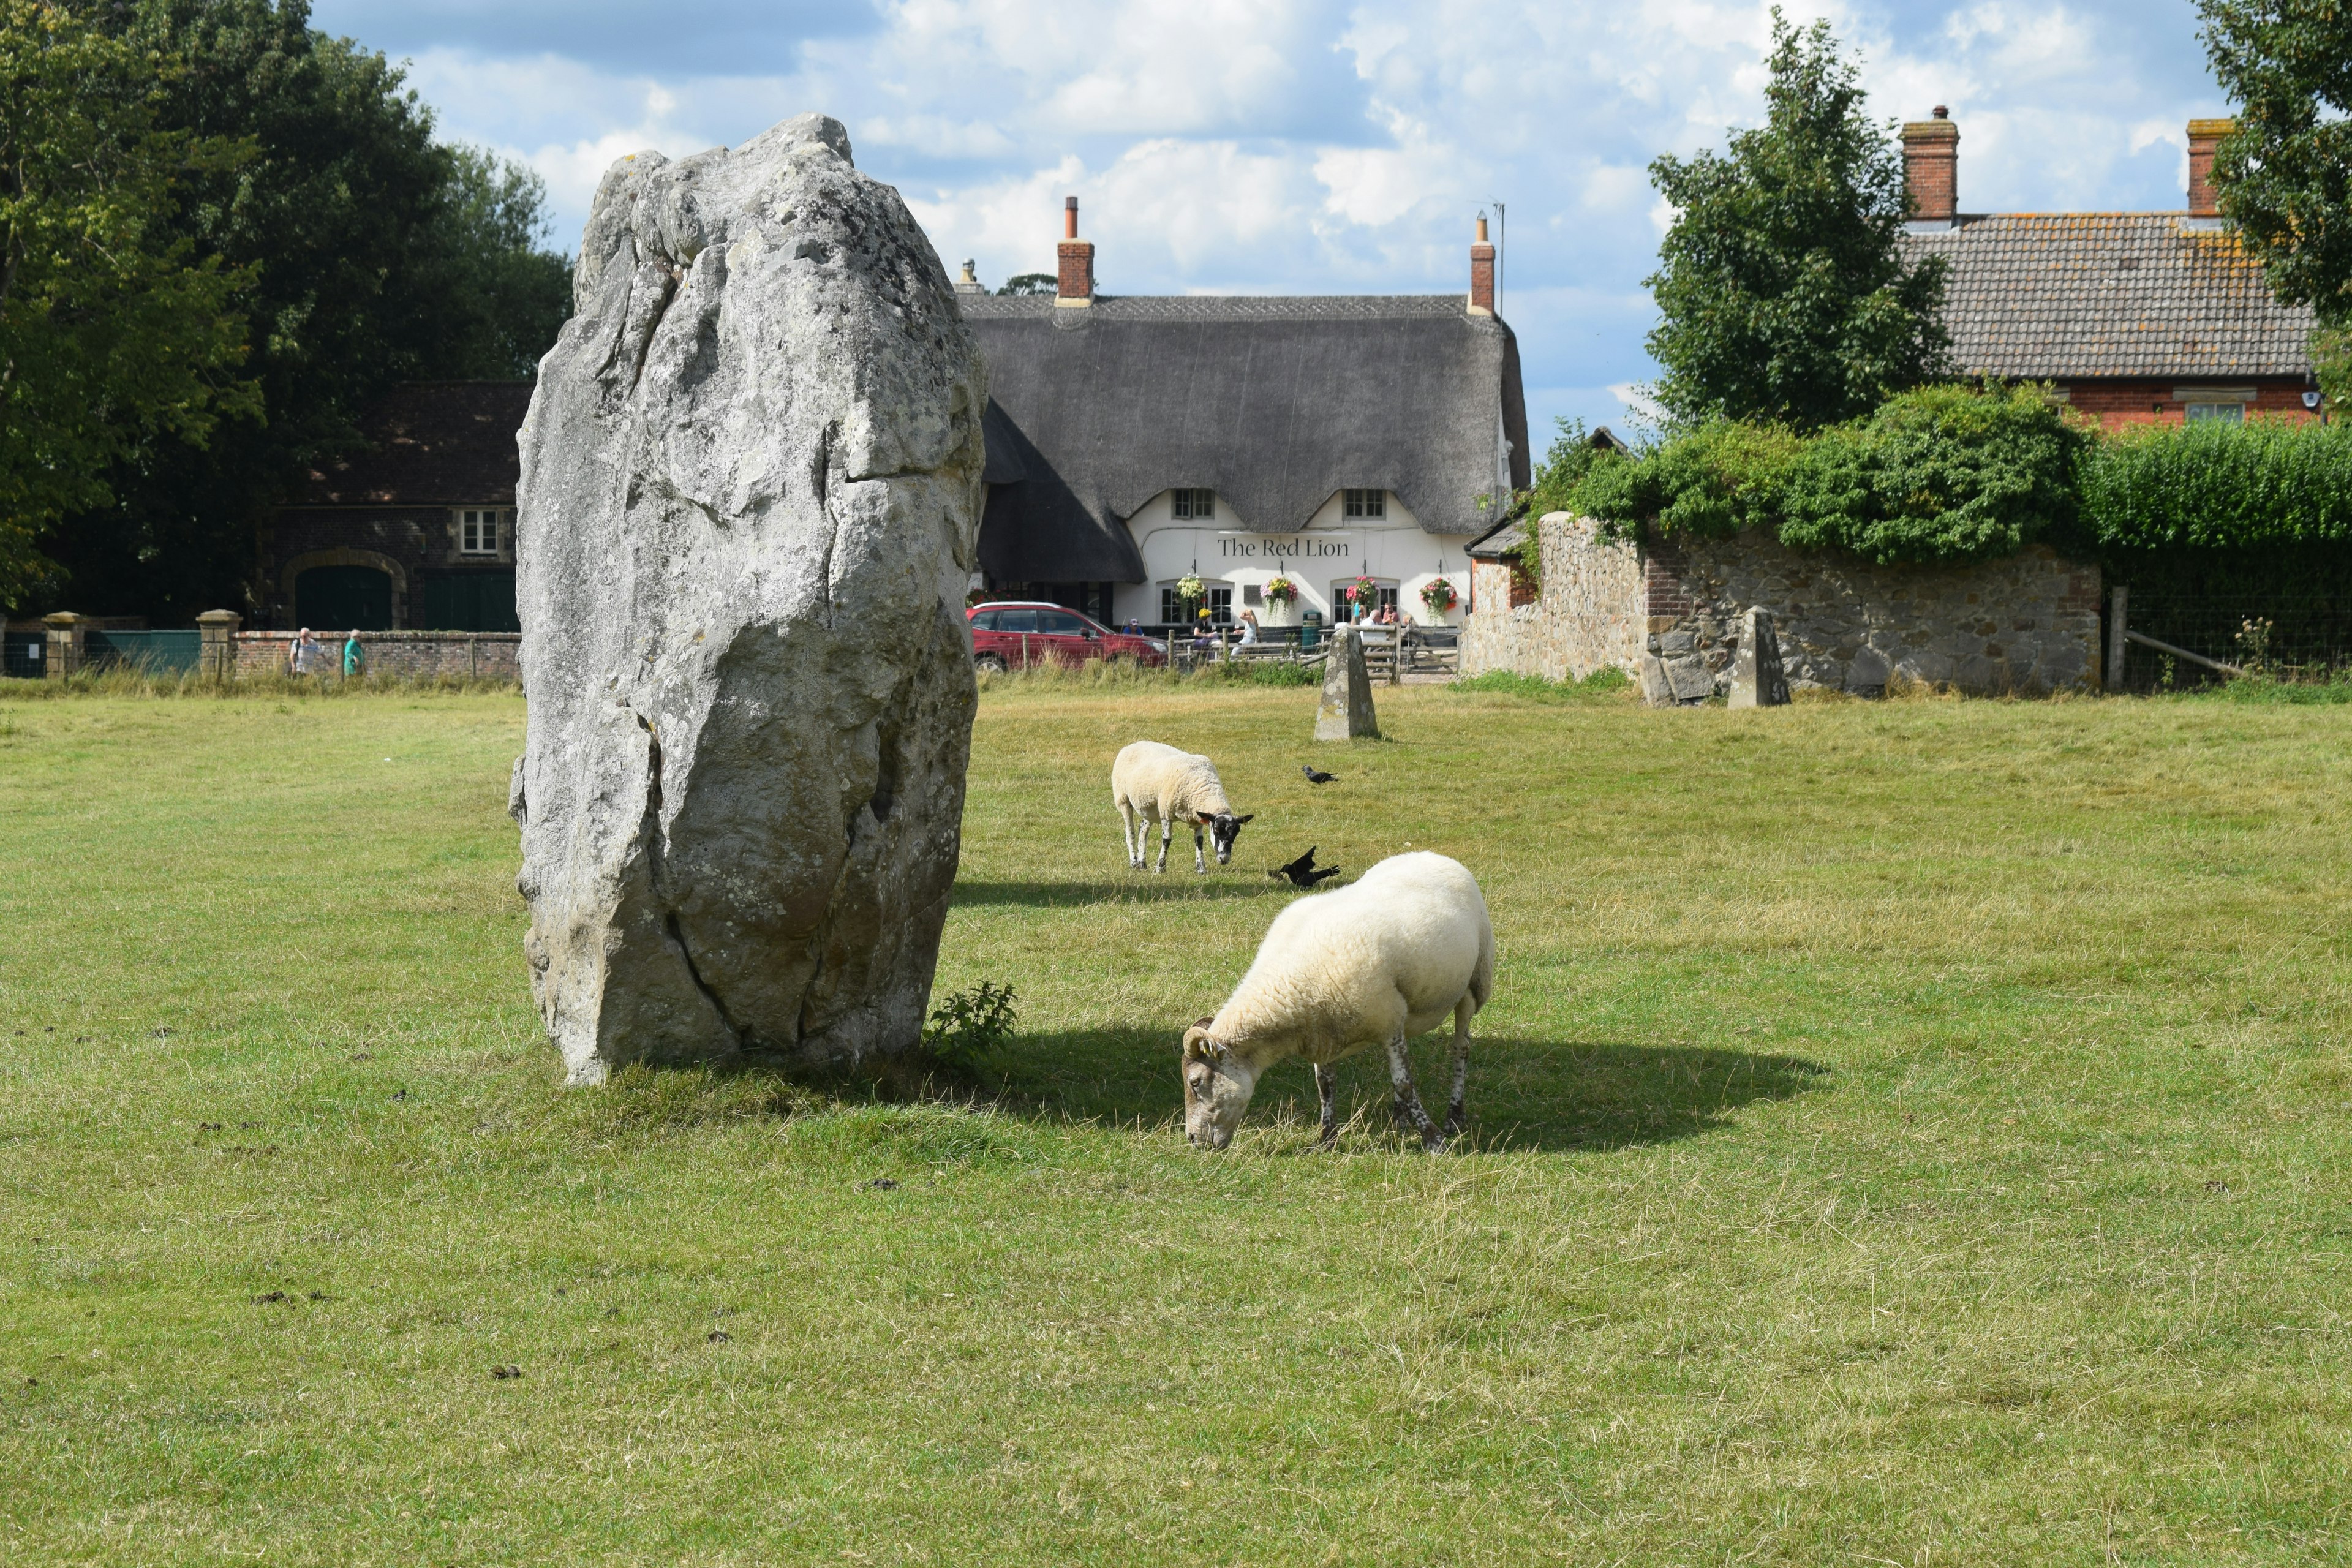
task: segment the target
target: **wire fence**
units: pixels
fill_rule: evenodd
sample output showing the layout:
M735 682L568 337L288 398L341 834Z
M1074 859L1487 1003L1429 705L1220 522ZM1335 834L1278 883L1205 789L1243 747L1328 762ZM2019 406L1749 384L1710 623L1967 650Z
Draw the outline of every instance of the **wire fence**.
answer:
M2134 591L2127 595L2125 620L2128 631L2257 678L2304 682L2352 679L2352 601L2335 596L2143 595ZM2132 639L2126 644L2121 669L2111 673L2110 688L2142 692L2192 689L2232 679L2230 673Z

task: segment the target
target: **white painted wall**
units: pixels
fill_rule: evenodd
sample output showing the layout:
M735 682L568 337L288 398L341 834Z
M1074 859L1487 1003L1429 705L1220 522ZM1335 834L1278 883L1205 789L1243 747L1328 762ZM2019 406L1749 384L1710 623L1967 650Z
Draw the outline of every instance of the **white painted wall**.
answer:
M1289 607L1256 605L1261 625L1296 625L1307 610L1319 611L1328 626L1333 619L1332 584L1363 574L1399 585L1399 613L1416 624L1461 626L1467 608L1470 575L1466 547L1475 536L1426 533L1393 493L1387 496L1384 519L1346 519L1341 494L1333 493L1303 530L1271 534L1260 532L1219 494L1215 518L1203 521L1175 518L1171 492L1163 490L1127 521L1147 567L1144 584L1118 585L1113 604L1118 623L1160 619L1159 584L1196 573L1205 584L1228 583L1234 588L1235 616L1244 606L1243 588L1286 575L1301 591ZM1420 599L1423 585L1442 574L1458 595L1452 612L1441 616Z

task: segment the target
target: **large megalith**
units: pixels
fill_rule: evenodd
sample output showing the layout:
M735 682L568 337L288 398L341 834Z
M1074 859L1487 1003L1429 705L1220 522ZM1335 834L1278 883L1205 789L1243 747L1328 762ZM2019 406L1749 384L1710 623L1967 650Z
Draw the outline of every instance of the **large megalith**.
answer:
M940 260L896 192L857 172L841 124L810 114L741 145L673 162L646 152L614 165L599 187L574 274L575 313L543 363L523 431L516 547L528 731L509 804L522 828L528 955L541 1011L572 1082L593 1082L629 1060L704 1060L751 1050L844 1066L918 1042L955 868L975 690L961 601L973 565L982 498L983 369Z

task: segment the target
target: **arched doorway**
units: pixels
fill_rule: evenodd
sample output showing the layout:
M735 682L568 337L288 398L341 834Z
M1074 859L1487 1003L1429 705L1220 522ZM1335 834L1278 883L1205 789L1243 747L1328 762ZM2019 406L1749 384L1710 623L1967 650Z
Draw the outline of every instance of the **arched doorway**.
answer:
M299 625L317 629L349 630L388 630L392 628L392 579L387 573L371 566L341 564L313 566L301 571L295 583L295 618Z

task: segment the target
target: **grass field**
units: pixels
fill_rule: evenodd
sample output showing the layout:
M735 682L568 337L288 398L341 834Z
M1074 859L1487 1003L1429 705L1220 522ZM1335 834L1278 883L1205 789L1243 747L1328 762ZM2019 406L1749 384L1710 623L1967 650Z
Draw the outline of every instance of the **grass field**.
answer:
M562 1091L528 1001L505 793L522 708L498 694L0 702L0 1560L121 1563L2212 1563L2352 1562L2352 1099L2345 950L2352 889L2352 710L2212 700L1843 704L1735 714L1414 688L1382 695L1386 742L1310 748L1312 690L1119 689L1013 681L984 695L942 989L1008 981L1024 1016L983 1109L830 1093L757 1076L631 1072L604 1090ZM1222 997L1286 898L1263 869L1313 843L1351 870L1412 845L1456 855L1486 885L1503 957L1473 1068L1474 1152L1424 1160L1385 1130L1378 1064L1344 1069L1359 1121L1335 1155L1312 1151L1312 1083L1295 1063L1268 1078L1233 1153L1199 1155L1177 1133L1176 1033ZM1147 733L1214 752L1251 825L1227 873L1126 871L1105 783L1116 745ZM1309 757L1343 776L1317 792L1297 772Z

